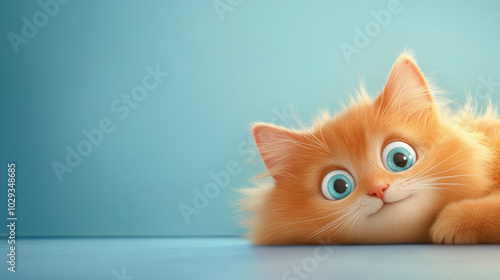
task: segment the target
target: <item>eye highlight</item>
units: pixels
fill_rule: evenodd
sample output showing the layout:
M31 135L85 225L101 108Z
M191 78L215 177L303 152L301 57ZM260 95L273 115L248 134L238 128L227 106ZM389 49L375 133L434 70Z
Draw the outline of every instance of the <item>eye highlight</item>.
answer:
M388 144L384 149L382 153L382 161L384 166L388 171L397 172L401 172L409 169L416 163L417 159L416 152L411 146L406 143L400 141L396 141Z
M323 179L322 184L322 192L325 197L330 200L339 200L344 198L350 194L354 190L355 186L355 182L352 176L348 172L341 170L330 171Z

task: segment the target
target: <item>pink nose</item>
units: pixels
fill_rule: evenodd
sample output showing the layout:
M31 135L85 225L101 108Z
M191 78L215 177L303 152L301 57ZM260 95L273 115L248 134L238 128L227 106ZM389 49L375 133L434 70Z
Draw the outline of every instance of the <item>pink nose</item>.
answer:
M386 185L382 185L380 186L374 187L368 191L368 195L377 197L378 198L383 199L384 194L387 189L390 186Z

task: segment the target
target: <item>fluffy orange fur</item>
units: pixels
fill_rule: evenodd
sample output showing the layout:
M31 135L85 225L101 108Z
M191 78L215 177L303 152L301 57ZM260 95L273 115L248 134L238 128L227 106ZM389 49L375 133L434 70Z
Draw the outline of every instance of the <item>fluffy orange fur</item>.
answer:
M436 100L433 91L412 57L405 54L397 58L384 88L376 100L371 100L362 88L357 100L342 112L332 117L325 114L313 127L298 131L263 123L254 124L253 132L257 147L268 170L269 181L258 183L256 187L243 190L242 210L250 212L251 217L243 223L249 227L248 237L256 244L335 244L426 243L430 242L452 244L500 243L500 121L492 109L479 118L470 110L465 109L459 114L446 114ZM417 155L417 162L409 169L398 173L387 171L381 160L382 149L392 141L402 141L412 146ZM338 200L327 200L321 190L322 179L332 170L346 170L355 179L356 187L349 196ZM382 199L369 194L369 190L380 185L388 186Z

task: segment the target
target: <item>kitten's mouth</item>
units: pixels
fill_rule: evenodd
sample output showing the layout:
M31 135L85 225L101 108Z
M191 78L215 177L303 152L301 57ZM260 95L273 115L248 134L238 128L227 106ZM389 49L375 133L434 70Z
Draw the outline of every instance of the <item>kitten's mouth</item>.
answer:
M381 199L383 203L381 207L376 211L373 213L367 216L369 217L375 214L380 212L381 210L385 208L390 207L399 203L400 202L404 201L411 197L411 195L409 196L396 201L388 202L387 202L382 199Z

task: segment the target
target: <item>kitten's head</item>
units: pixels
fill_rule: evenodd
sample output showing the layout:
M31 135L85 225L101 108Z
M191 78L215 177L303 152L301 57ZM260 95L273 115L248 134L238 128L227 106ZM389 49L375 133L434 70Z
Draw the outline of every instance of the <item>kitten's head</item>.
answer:
M362 243L427 242L429 228L441 208L449 202L466 197L475 197L483 191L487 182L483 160L488 161L488 156L477 135L446 120L440 113L428 83L412 58L403 54L395 63L384 88L374 102L364 94L346 110L332 118L326 116L309 130L295 131L268 124L258 123L253 128L254 137L262 158L274 183L246 190L247 197L243 208L253 213L247 222L253 242L261 244L305 243ZM477 160L477 154L483 154L481 160Z

